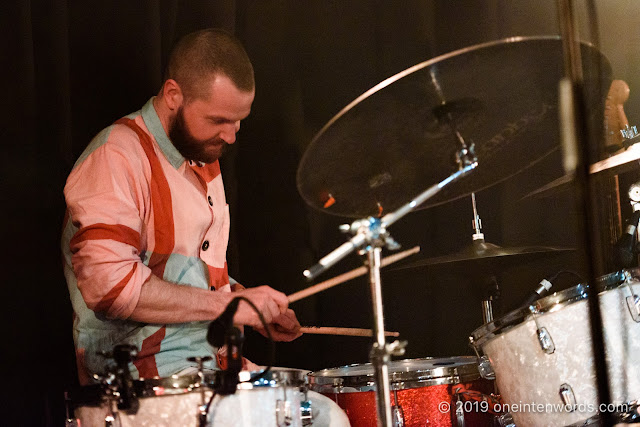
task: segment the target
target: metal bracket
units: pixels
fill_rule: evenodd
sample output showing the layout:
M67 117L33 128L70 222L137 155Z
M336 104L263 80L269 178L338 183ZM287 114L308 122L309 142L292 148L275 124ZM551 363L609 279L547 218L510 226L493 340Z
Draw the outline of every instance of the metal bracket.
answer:
M571 386L565 383L560 386L559 393L560 397L566 408L569 412L574 412L577 406L576 398Z
M624 282L629 289L630 295L626 297L626 301L630 314L632 318L635 322L640 323L640 296L634 294L633 288L631 285L633 279L628 271L624 271L624 275L625 277Z
M545 327L541 327L538 322L537 315L539 312L535 306L529 306L529 309L533 317L533 319L536 325L536 332L538 340L542 350L547 354L553 354L555 351L555 345L551 335Z

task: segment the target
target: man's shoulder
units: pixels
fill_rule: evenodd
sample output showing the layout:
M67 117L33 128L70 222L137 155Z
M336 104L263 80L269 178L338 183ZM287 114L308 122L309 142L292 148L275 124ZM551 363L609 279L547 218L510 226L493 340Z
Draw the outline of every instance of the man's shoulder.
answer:
M140 126L138 123L143 121L138 119L141 116L129 115L121 119L101 130L90 142L76 162L75 167L82 163L90 156L98 151L105 153L109 153L118 154L127 157L136 157L143 152L140 145L140 138L136 131L125 123L125 120L131 120Z

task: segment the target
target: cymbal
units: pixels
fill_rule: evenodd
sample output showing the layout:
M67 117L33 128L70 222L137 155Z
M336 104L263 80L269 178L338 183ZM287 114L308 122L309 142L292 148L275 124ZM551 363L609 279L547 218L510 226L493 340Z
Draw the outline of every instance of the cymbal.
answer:
M424 267L435 267L439 266L450 267L456 265L464 265L472 267L495 267L503 264L507 262L521 262L531 260L541 256L546 256L575 250L570 248L535 246L513 247L503 247L490 243L484 241L484 239L477 239L470 245L458 252L443 256L423 259L399 266L392 270L412 269Z
M636 137L629 140L630 141L637 140L627 150L595 163L590 166L590 174L597 174L601 172L607 171L611 173L621 173L627 170L640 168L640 163L637 161L640 160L640 144L636 144L640 141L640 137Z
M520 200L531 198L542 198L550 196L557 195L571 188L571 184L573 183L575 178L574 174L566 174L537 189L523 196Z
M623 173L633 169L640 170L640 144L636 144L640 141L640 136L631 139L628 141L638 140L625 151L619 153L590 165L589 171L590 175L595 175L596 179L597 177ZM533 197L538 198L557 195L571 188L571 185L574 181L574 174L566 174L523 196L521 200Z
M479 166L465 177L447 186L421 207L435 206L470 194L500 182L547 156L559 153L557 98L557 85L564 72L561 42L558 37L517 37L483 44L452 52L416 65L381 82L349 104L326 124L313 139L302 157L297 173L298 190L308 204L324 212L347 217L361 217L393 211L411 200L430 186L440 182L459 169L454 158L459 147L453 128L469 143L474 143ZM610 67L605 57L591 45L581 44L586 92L585 99L597 125L602 125L604 99L611 80ZM602 85L596 85L598 68L603 71Z

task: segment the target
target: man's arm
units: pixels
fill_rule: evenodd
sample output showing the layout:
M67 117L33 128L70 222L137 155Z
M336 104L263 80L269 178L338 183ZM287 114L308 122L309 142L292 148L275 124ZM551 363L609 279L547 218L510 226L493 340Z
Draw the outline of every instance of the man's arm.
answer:
M129 318L136 321L148 323L180 323L194 321L209 321L218 317L234 297L240 295L252 301L262 314L267 323L286 324L282 326L288 329L299 329L298 321L292 322L286 295L267 286L262 286L243 290L239 292L221 292L213 291L175 284L160 279L152 274L142 286L137 304ZM251 326L261 330L262 324L254 310L247 303L241 302L234 318L234 323Z

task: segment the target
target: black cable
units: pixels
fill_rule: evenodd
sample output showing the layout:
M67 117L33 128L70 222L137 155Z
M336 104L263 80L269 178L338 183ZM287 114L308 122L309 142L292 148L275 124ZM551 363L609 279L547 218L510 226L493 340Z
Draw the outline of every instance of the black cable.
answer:
M547 280L552 283L561 275L570 275L578 279L578 283L582 283L585 282L584 278L579 274L576 272L572 270L561 270L556 273L548 279Z

